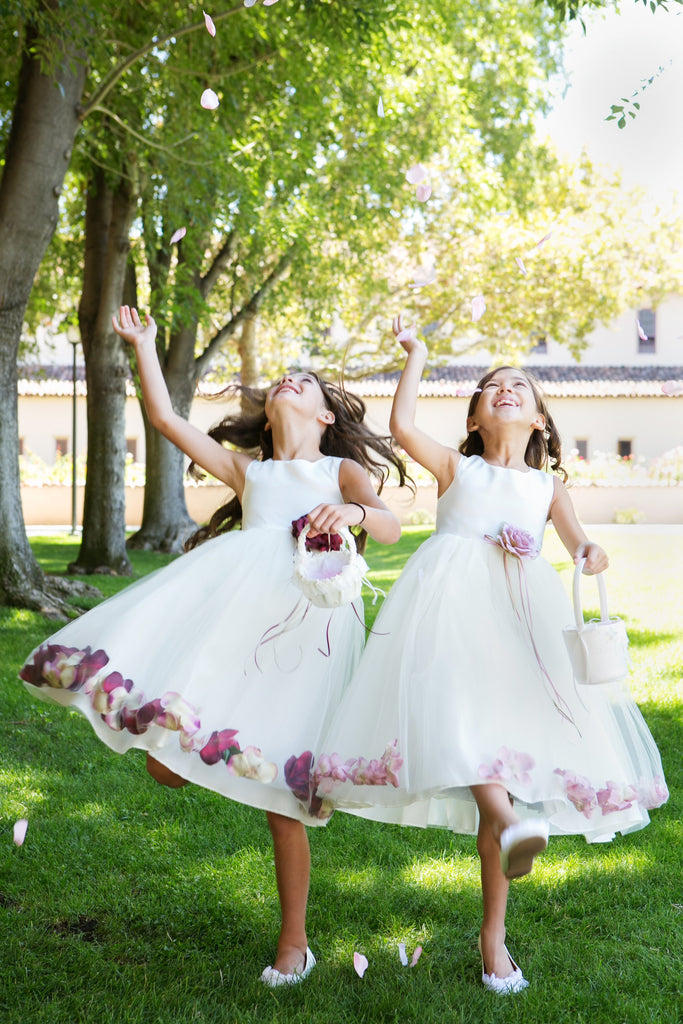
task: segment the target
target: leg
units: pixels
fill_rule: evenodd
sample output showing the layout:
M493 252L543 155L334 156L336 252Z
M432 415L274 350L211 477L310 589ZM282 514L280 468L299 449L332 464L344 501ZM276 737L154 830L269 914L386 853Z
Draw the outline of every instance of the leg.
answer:
M188 784L188 780L183 778L152 757L148 752L147 754L146 767L148 772L158 783L171 788L180 788Z
M310 851L305 827L300 821L272 812L266 812L273 841L277 885L281 909L281 925L277 955L273 967L283 974L298 972L303 968L307 950L306 913L310 874Z
M505 919L509 886L509 882L503 873L500 862L500 833L509 825L518 821L506 790L501 785L492 784L471 787L480 812L480 823L477 840L477 849L480 857L483 906L483 918L480 936L485 973L502 979L513 973L513 966L505 949Z

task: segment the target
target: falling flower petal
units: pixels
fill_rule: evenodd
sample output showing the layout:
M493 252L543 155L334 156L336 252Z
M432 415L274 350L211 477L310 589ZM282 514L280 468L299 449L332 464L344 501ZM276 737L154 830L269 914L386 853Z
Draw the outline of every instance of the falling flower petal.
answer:
M212 17L205 12L203 12L205 21L205 25L207 30L213 38L216 34L216 29Z
M683 395L683 381L670 380L663 383L661 389L662 393L670 397L681 395Z
M526 275L527 271L524 262L520 257L516 257L516 263L522 274Z
M354 961L354 968L357 974L362 978L368 966L368 959L362 954L354 951L353 963Z
M553 233L553 231L551 230L537 242L535 248L539 248L549 240Z
M380 96L377 109L377 114L380 118L384 118L385 116L383 101L382 97Z
M403 966L408 966L408 960L406 952L406 948L405 943L401 942L398 947L399 951L399 957L401 962Z
M252 7L256 4L257 0L244 0L244 6L248 8Z
M270 6L279 1L277 0L263 0L263 5L266 6Z
M637 320L637 327L639 339L642 341L648 341L648 335L644 330L639 320Z
M171 237L170 242L171 246L182 239L185 235L187 230L184 226L175 231Z
M430 197L432 193L431 185L424 183L417 185L416 192L416 198L421 202L427 201Z
M422 264L415 272L414 279L414 284L409 285L412 288L421 288L433 283L436 279L436 271L434 263Z
M419 163L409 168L405 175L405 178L408 183L415 185L423 181L427 174L426 168L420 163Z
M422 953L422 947L418 945L415 949L411 960L410 967L414 967L417 963Z
M13 835L14 842L18 848L23 845L28 825L28 821L25 819L20 819L14 824Z
M205 90L202 94L200 102L202 107L209 110L216 109L219 105L219 100L215 92L210 88Z
M471 311L472 321L476 322L481 319L486 310L486 303L483 295L476 295L471 302Z
M456 397L462 397L469 398L474 394L474 390L471 388L457 388L455 393Z

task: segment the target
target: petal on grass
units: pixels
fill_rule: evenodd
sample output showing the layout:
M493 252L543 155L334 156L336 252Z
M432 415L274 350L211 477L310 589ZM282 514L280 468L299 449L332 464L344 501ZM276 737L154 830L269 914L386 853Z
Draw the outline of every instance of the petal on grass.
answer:
M416 190L416 197L420 202L424 202L428 200L432 194L432 190L430 185L426 183L422 183L417 185Z
M216 109L219 105L219 100L215 92L210 88L205 90L202 94L200 102L202 107L209 110Z
M476 322L481 319L486 310L486 303L483 295L476 295L471 301L471 313L472 321Z
M170 244L172 245L180 241L185 235L187 230L185 227L181 227L174 232L170 240Z
M408 183L415 185L423 181L427 174L426 168L420 163L419 163L409 168L405 175L405 178Z
M28 825L28 821L25 819L20 819L14 824L13 833L13 839L16 846L21 847L24 841Z
M205 21L205 25L207 30L212 37L215 37L216 33L216 29L213 20L210 15L203 11Z
M669 380L662 384L661 390L664 395L671 397L683 395L683 381Z
M410 964L410 967L414 967L417 963L422 953L422 946L417 946L414 951Z
M384 118L385 116L383 101L382 97L380 96L377 109L377 114L380 118Z
M358 952L354 952L353 961L355 970L359 977L362 978L368 966L368 960L364 955Z
M408 966L408 960L406 952L406 948L405 943L401 942L398 947L399 952L399 956L402 966Z

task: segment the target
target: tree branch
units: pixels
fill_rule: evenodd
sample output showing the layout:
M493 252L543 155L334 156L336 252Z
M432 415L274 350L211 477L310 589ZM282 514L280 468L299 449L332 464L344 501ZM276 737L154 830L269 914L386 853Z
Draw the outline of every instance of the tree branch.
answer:
M155 36L140 48L132 53L105 78L88 103L81 107L80 120L82 121L97 108L126 72L142 57L151 52L154 48L162 46L169 41L174 40L201 29L205 29L205 21L198 22L172 32L165 36ZM213 21L218 22L245 10L244 5L240 4L225 13L213 15Z
M200 356L196 359L195 364L197 379L202 375L213 357L224 342L232 336L250 314L258 313L264 301L279 281L285 276L295 256L297 249L296 241L281 257L276 265L260 286L253 294L250 300L216 333Z

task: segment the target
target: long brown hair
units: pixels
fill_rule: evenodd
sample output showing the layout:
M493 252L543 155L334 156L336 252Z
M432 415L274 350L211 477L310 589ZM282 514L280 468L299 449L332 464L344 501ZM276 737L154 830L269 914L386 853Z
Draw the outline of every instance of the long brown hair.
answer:
M343 386L326 382L314 373L310 373L320 387L326 408L334 412L335 422L326 426L320 442L320 452L325 455L351 459L361 465L375 481L379 495L389 475L389 465L397 470L400 486L412 482L406 473L405 464L397 452L392 437L375 434L365 423L366 405L358 396L348 392ZM267 420L265 408L269 388L251 388L240 385L230 385L217 397L240 397L241 411L227 416L208 431L208 435L220 443L227 443L264 461L273 457L272 431L266 428ZM206 540L235 528L242 522L242 505L236 496L215 511L208 523L196 531L185 543L185 550L189 550ZM360 553L364 550L367 537L365 530L359 530L355 543ZM187 471L196 479L200 479L206 474L193 462Z
M569 476L561 464L561 438L550 413L539 381L531 374L516 367L504 365L492 369L483 376L470 400L467 415L468 419L474 416L482 390L495 374L501 370L513 370L522 374L528 381L535 399L537 410L545 419L545 429L535 428L530 436L525 453L524 462L533 468L544 470L548 469L561 475L564 483ZM484 449L483 441L479 432L469 430L466 438L459 446L458 450L466 456L475 455L483 455Z

